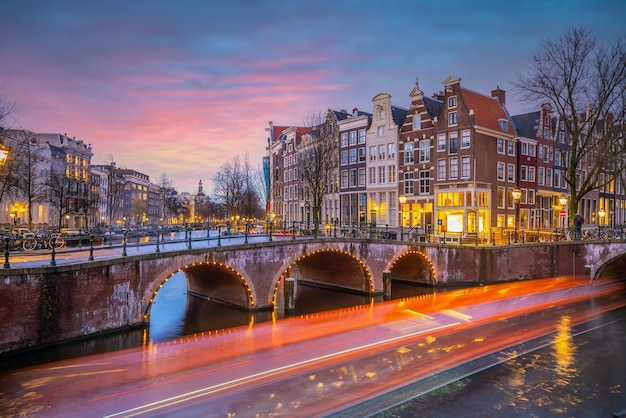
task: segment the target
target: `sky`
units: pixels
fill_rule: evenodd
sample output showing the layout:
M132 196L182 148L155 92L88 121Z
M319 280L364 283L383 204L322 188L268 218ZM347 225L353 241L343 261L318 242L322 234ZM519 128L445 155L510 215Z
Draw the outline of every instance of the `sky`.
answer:
M49 133L65 133L92 145L92 164L106 164L114 160L118 166L146 173L155 184L165 173L179 192L197 193L200 179L207 194L213 193L212 180L220 167L236 158L246 157L258 169L266 152L268 122L283 126L304 126L308 115L332 109L372 111L372 98L382 92L391 94L393 105L409 108L409 94L418 78L420 88L429 96L443 89L442 82L449 76L461 77L461 86L487 95L498 86L507 91L506 107L512 115L537 109L516 99L513 83L530 70L533 55L541 52L541 41L556 38L575 26L585 26L601 43L612 44L625 35L626 0L528 0L524 1L452 0L447 1L397 0L232 0L219 2L204 0L2 0L0 7L0 102L15 104L9 127Z

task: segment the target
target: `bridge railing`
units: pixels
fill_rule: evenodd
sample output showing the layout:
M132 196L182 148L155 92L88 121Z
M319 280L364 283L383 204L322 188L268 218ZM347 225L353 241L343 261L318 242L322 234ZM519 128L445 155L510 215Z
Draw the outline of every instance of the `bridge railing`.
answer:
M126 233L118 236L94 235L83 237L75 242L64 236L28 239L11 237L0 237L0 254L4 253L3 269L11 268L11 263L18 263L22 266L36 265L41 267L42 261L53 267L57 265L56 255L60 253L76 253L70 262L64 259L66 263L86 261L93 261L97 258L110 258L125 257L132 253L137 254L158 253L162 251L173 251L267 242L278 240L297 240L321 238L356 239L428 243L435 245L468 245L477 246L520 245L541 242L588 241L626 241L626 229L623 225L615 226L598 226L588 225L580 229L560 228L550 231L520 230L505 230L498 236L493 232L489 234L469 234L440 231L434 231L426 227L393 227L371 223L355 223L351 224L300 222L271 224L259 234L248 228L236 230L218 227L211 229L199 230L186 227L176 232L165 229L158 229L156 233L142 237L138 234Z

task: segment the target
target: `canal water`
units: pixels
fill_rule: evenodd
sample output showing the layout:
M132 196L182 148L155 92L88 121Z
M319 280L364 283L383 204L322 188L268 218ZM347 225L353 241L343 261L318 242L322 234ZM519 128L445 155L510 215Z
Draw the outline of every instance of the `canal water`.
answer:
M478 373L463 377L425 393L424 388L429 384L422 382L366 402L371 405L367 414L357 413L358 417L395 418L433 417L441 418L524 417L546 418L559 417L626 418L626 307L607 313L587 323L574 326L563 324L554 335L512 348L506 353L495 353L492 359L480 359L476 362L500 363ZM461 375L469 365L444 373L454 376ZM497 361L505 354L513 359L506 361ZM436 376L433 380L443 380Z
M367 415L379 418L450 417L612 417L614 413L626 410L626 308L610 312L595 321L589 329L568 328L564 346L549 344L542 348L529 352L473 375L463 377L425 394L409 386L398 392L386 395L372 402L380 404L379 412ZM0 370L7 370L65 359L141 346L149 341L156 342L172 339L185 335L272 320L271 311L253 314L195 297L187 297L186 281L183 273L178 273L167 282L155 298L151 313L151 327L103 335L12 356L0 357ZM371 303L371 297L299 285L294 316ZM431 288L405 285L394 282L392 286L392 298L396 299L432 292Z
M150 324L148 329L133 329L100 335L9 356L0 356L0 370L9 370L39 364L136 347L152 342L160 342L191 334L223 329L273 320L271 311L249 312L197 297L187 295L187 286L184 273L180 272L170 278L156 295L151 310ZM373 298L369 296L336 291L330 289L298 284L294 311L289 316L296 316L382 301L382 296ZM407 285L395 282L392 288L392 298L396 299L434 292L431 287Z

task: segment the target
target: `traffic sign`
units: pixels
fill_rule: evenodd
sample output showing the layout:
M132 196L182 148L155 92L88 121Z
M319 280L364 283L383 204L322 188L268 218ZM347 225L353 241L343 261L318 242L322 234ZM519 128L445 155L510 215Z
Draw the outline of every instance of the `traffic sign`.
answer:
M559 215L561 217L565 217L567 214L566 210L560 210Z

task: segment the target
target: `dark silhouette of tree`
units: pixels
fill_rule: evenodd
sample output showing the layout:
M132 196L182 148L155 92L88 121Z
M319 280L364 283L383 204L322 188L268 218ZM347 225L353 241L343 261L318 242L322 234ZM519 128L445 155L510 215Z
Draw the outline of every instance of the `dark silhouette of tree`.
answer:
M222 165L213 179L215 189L214 193L218 201L224 205L226 212L226 217L239 216L243 218L250 218L263 216L263 210L260 204L260 197L257 182L255 179L258 175L250 164L248 155L246 152L242 157L238 155L234 157L229 161Z
M320 112L310 114L305 121L305 125L310 131L303 136L298 153L298 171L300 183L301 198L311 211L316 235L319 231L322 207L325 195L329 192L329 187L333 182L338 163L338 138L332 123L325 113Z
M524 100L533 103L549 103L564 128L569 146L567 150L560 150L566 168L563 177L568 186L570 196L569 205L570 213L577 214L579 201L588 193L623 177L626 168L624 130L626 87L626 45L622 38L610 46L600 45L584 27L576 27L554 40L544 40L542 51L534 56L531 72L527 77L522 77L515 83Z
M46 190L46 184L39 174L44 159L42 153L44 146L47 148L48 144L40 145L32 132L24 130L15 131L14 142L14 147L12 151L16 154L16 159L13 167L15 178L15 187L19 193L26 201L27 220L29 226L32 230L32 208L35 203L44 199Z
M52 169L48 173L46 181L47 191L46 196L46 200L54 211L53 213L57 215L56 224L54 224L59 230L63 224L62 222L64 215L68 214L70 210L70 197L69 182L64 171L60 171Z

